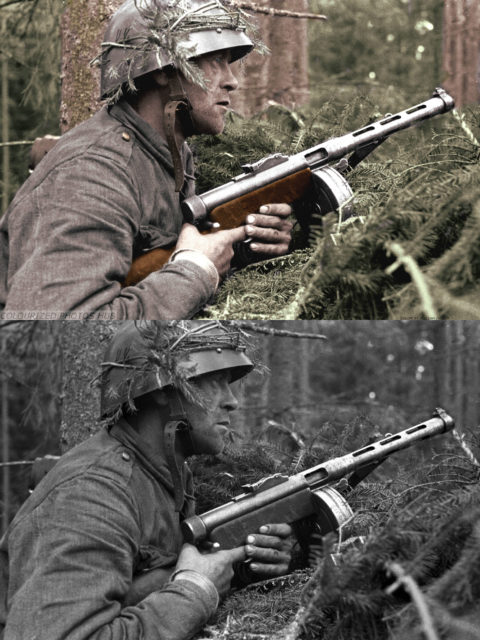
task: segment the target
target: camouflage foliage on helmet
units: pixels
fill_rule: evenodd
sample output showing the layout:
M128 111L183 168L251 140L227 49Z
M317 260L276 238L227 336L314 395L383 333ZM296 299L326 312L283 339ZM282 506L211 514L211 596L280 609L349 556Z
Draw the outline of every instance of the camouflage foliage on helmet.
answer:
M108 65L108 72L110 79L119 79L119 85L104 98L110 103L116 103L123 94L126 85L131 92L136 92L135 78L139 76L137 72L152 55L156 55L159 69L165 66L165 60L172 60L177 68L187 79L205 89L207 88L204 75L192 59L197 55L195 43L188 43L189 36L199 32L225 29L245 33L253 43L258 52L263 53L268 51L259 38L256 28L246 12L239 8L230 0L207 0L192 9L190 0L182 0L158 3L154 0L134 0L134 4L144 28L139 33L138 26L125 28L111 40L102 43L102 52L93 60L91 64L107 65L108 56L113 49L121 49L128 52L117 66Z
M254 365L246 351L252 352L248 334L231 323L183 321L179 322L132 322L124 328L124 340L121 331L112 339L113 348L107 350L107 360L102 363L102 417L108 417L113 421L117 420L125 410L136 411L135 399L154 390L174 386L191 402L206 409L195 382L197 376L221 370L232 370L232 380L238 379L253 369Z

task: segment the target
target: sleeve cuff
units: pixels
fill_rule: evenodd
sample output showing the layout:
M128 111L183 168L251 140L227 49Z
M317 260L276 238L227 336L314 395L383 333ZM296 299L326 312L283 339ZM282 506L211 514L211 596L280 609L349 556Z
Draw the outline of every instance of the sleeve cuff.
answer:
M201 268L206 272L215 291L218 289L220 278L217 270L214 264L206 255L199 251L194 249L180 249L175 251L170 258L169 263L184 261L192 262Z
M205 576L194 570L185 569L181 569L174 572L170 578L170 582L176 582L185 581L193 583L205 593L211 602L213 611L214 611L218 608L219 600L219 594L213 582Z

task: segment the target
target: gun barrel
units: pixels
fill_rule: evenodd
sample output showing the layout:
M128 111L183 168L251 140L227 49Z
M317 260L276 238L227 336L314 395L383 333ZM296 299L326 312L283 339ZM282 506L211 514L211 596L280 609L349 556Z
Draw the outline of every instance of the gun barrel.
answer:
M251 491L240 495L224 505L213 509L199 516L193 516L183 521L181 526L185 541L196 544L208 538L209 534L218 527L272 503L278 502L293 494L297 494L300 501L305 499L305 491L321 488L338 480L348 474L375 461L381 460L393 453L406 448L419 441L448 431L454 427L454 420L442 409L437 409L432 418L395 434L389 435L381 440L341 457L333 459L290 477L276 476L270 478L268 483L262 481L251 487Z
M393 453L409 447L417 442L451 430L454 426L454 420L442 409L437 409L432 418L402 431L390 435L379 441L370 444L358 450L341 457L335 458L301 473L312 488L320 487L340 479L344 476L376 461L381 460Z
M311 149L304 153L308 163L312 168L316 168L332 161L340 159L349 153L371 144L376 141L384 139L397 132L408 128L422 121L451 110L455 105L453 98L442 89L437 88L430 99L396 114L389 114L382 119L356 131L337 138L333 138Z
M292 175L308 169L313 171L342 158L353 151L382 140L399 131L410 127L417 123L453 109L454 99L442 89L436 89L431 99L394 115L390 114L381 120L356 131L339 137L330 139L310 149L291 156L273 156L248 167L247 171L226 184L211 190L201 195L196 195L182 201L182 211L187 222L197 223L206 219L211 212L222 205Z

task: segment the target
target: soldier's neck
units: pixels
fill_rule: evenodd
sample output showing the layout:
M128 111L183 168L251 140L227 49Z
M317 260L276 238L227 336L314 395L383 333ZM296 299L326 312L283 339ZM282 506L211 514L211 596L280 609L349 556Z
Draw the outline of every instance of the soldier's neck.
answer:
M138 93L134 99L130 101L131 106L137 111L138 115L150 125L154 130L158 132L165 141L167 140L164 118L165 101L160 91L153 90ZM177 121L175 129L175 134L179 148L183 145L185 138L181 127Z
M155 455L160 457L167 462L167 459L164 444L164 428L169 418L169 409L154 405L150 405L143 408L138 413L129 415L125 418L132 428L133 427L143 441L147 443L150 451ZM185 459L184 453L178 437L175 440L175 456L180 467Z

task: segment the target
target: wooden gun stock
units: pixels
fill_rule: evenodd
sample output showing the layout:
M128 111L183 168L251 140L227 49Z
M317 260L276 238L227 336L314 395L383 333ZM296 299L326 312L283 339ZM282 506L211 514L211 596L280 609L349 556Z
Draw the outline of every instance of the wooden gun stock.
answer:
M173 253L175 249L155 249L139 256L133 262L129 272L123 284L123 287L133 286L137 284L145 278L151 273L161 269L168 261Z
M202 233L214 233L218 231L232 229L244 224L246 217L251 213L257 212L262 205L278 203L291 203L305 195L312 185L312 173L310 169L305 169L274 182L221 205L214 209L208 219L220 227L204 231ZM137 284L151 273L160 269L167 263L174 251L173 249L155 249L136 258L122 286L131 286Z

